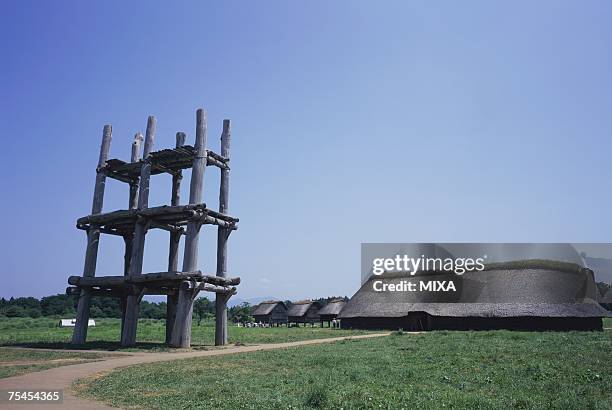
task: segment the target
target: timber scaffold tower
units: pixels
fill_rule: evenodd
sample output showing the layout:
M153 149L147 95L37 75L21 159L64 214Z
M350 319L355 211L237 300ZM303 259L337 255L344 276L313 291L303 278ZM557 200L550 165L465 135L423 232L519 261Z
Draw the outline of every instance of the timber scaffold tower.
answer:
M104 127L96 178L91 215L78 219L76 227L87 232L87 244L83 276L69 276L67 294L78 295L77 317L72 340L72 344L83 344L86 340L92 296L119 297L122 310L121 346L135 345L140 301L144 295L167 295L166 343L175 347L190 347L193 302L200 291L216 292L216 314L215 345L227 344L227 301L235 292L240 278L227 278L227 241L231 232L237 229L238 219L228 215L229 174L229 155L231 135L230 120L224 120L221 138L221 154L206 149L207 120L206 110L198 109L196 115L196 136L194 146L185 145L186 133L176 133L176 148L153 151L156 125L155 117L149 116L142 155L140 146L143 139L140 133L136 134L132 147L130 163L117 159L108 159L112 130L110 124ZM95 276L99 240L102 233L123 237L125 244L124 273L118 276ZM169 249L168 268L166 272L142 273L146 232L150 229L161 229L169 232ZM215 274L205 274L198 269L198 247L200 228L205 224L217 226L217 257ZM102 213L105 185L107 177L129 184L129 209ZM164 173L172 175L171 206L148 207L150 177ZM208 209L202 200L205 166L215 166L221 170L218 212ZM189 195L189 204L180 206L180 188L183 169L192 168ZM178 271L178 255L181 236L185 237L182 271Z

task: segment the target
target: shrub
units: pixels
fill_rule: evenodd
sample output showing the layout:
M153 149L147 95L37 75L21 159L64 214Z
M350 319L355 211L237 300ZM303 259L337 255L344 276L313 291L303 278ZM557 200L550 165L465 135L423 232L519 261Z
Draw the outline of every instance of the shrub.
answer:
M319 409L324 408L328 400L328 394L326 389L320 385L316 385L307 392L306 396L305 405L308 407L315 408Z

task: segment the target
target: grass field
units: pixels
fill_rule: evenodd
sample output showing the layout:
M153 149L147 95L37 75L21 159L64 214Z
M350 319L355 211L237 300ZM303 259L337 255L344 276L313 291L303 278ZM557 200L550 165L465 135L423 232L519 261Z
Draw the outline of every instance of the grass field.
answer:
M483 408L583 408L612 409L612 332L451 332L438 331L419 335L394 335L388 337L218 357L203 358L125 368L104 376L84 380L74 385L78 394L117 406L149 408L212 408L217 409L258 408L464 408L468 409Z
M57 319L45 318L32 319L26 318L0 318L0 346L15 345L33 347L56 348L76 348L69 344L72 334L72 328L58 328ZM120 319L97 319L95 327L89 328L88 333L88 342L79 348L90 349L115 350L129 351L134 350L150 350L154 351L169 350L163 343L165 336L165 324L164 320L144 319L139 320L137 339L140 343L134 348L121 348L118 342L120 335ZM354 335L367 333L363 331L353 331L315 327L288 328L284 327L274 328L246 328L229 325L229 337L230 343L244 344L254 344L297 341L310 339ZM192 347L196 349L208 348L214 344L214 325L210 321L198 326L194 324L192 332Z
M66 352L40 351L33 351L29 349L0 348L0 378L15 376L31 372L43 370L55 367L92 361L102 359L105 355L87 352L82 353Z

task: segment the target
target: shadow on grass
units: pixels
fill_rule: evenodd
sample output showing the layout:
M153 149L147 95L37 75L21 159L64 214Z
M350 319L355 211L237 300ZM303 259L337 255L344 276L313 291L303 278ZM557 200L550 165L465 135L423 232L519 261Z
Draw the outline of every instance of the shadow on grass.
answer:
M199 344L192 345L190 349L185 349L173 348L161 342L137 342L135 346L127 347L121 346L119 342L113 341L92 341L84 344L75 345L68 342L28 342L3 344L2 347L17 347L37 349L72 350L84 350L82 351L95 350L125 352L179 352L189 350L210 350L215 346Z

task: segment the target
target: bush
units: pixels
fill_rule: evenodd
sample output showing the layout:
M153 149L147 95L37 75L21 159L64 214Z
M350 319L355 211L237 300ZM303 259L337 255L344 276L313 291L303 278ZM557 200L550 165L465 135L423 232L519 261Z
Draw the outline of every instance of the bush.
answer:
M307 392L306 396L305 405L308 407L320 409L325 407L325 405L328 400L328 396L327 391L323 386L316 385Z
M4 315L11 318L16 317L27 317L28 315L26 311L23 307L15 305L11 305L13 306L8 306L4 311Z
M97 306L92 306L90 309L90 317L94 319L97 318L104 317L104 312Z

